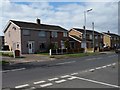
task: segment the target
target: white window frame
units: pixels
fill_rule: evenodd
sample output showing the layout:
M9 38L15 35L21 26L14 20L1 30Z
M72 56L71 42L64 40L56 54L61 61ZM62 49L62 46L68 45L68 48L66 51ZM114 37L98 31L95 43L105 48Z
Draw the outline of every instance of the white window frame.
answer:
M93 35L90 34L89 38L92 39L93 39Z
M38 36L41 37L46 37L46 32L44 31L39 31L39 32Z
M54 31L52 31L52 37L58 37L58 32Z
M63 32L63 37L68 37L68 33L67 32Z

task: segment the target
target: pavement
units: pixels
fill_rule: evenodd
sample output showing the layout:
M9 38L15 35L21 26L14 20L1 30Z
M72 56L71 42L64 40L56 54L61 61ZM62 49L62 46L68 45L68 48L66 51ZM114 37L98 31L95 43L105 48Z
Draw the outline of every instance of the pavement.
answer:
M102 55L93 56L89 56L85 57L68 59L60 60L56 60L44 62L38 62L22 63L22 64L15 67L19 67L17 69L7 70L6 70L2 72L3 76L3 84L2 86L3 90L5 89L14 88L18 88L21 90L33 90L37 88L119 88L118 75L118 55L116 54L100 54Z
M12 64L21 63L36 62L41 62L48 61L59 60L55 58L50 58L50 56L48 55L32 54L24 54L24 56L23 54L21 58L17 58L9 57L2 56L2 60L9 61L11 65ZM114 52L108 51L106 52L100 52L100 54L114 54Z

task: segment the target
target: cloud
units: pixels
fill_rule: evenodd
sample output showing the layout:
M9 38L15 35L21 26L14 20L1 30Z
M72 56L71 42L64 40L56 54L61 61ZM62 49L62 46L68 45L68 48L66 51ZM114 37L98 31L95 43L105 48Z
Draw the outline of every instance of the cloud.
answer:
M101 32L104 31L108 31L108 30L112 32L117 33L118 28L117 24L118 16L118 11L117 13L118 7L116 2L100 2L102 3L94 2L79 2L67 3L59 4L59 2L52 2L53 4L48 3L50 2L27 2L27 4L25 3L13 2L9 2L11 1L7 0L7 2L3 2L1 7L0 8L0 9L4 10L2 12L2 17L0 17L1 20L2 18L2 23L3 23L0 27L0 35L3 35L2 31L6 24L7 24L8 20L13 19L18 20L35 22L36 17L37 18L40 18L42 22L42 23L53 24L59 25L69 30L69 29L73 27L77 27L82 28L84 24L84 11L92 7L93 9L92 11L87 13L87 28L90 29L92 28L91 23L94 22L95 22L95 29Z

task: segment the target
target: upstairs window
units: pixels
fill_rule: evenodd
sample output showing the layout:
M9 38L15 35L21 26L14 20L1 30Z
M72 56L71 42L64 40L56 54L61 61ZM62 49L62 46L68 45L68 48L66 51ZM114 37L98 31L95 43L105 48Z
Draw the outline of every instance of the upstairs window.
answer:
M52 37L57 37L57 35L58 37L57 32L53 31L52 33Z
M63 37L68 37L68 33L67 32L63 32Z
M95 36L95 39L98 39L98 36Z
M39 37L45 37L46 36L46 32L44 31L40 31L39 33Z
M92 39L93 39L92 35L91 34L89 38Z
M30 30L23 30L23 35L30 35Z

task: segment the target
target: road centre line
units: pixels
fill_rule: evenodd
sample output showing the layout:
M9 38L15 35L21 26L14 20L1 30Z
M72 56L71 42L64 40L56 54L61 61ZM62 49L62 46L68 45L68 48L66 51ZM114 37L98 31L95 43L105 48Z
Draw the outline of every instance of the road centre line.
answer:
M66 81L65 79L61 79L63 80L55 81L57 83L62 83Z
M77 75L79 73L73 73L70 75Z
M45 87L53 85L52 83L49 83L45 84L39 86L41 87Z
M84 78L78 77L78 79L91 82L103 85L109 86L117 88L120 88L120 86L110 84L102 82L97 81Z
M15 86L16 89L20 88L24 88L29 86L29 84L25 84L23 85Z
M88 71L94 71L96 69L91 69Z
M47 79L50 81L58 80L60 78L53 78L51 79Z
M108 66L102 66L102 68L106 68Z
M25 68L19 68L21 69L16 69L8 70L0 71L1 72L5 73L6 72L15 71L19 71L27 69Z
M97 70L103 68L101 67L96 67L98 68L94 68Z
M69 80L78 79L76 78L78 77L74 76L67 79Z
M35 84L39 84L47 82L45 81L38 81L36 82L32 82Z
M61 76L61 78L72 77L69 75L63 75L65 76Z
M59 65L66 64L75 63L77 61L72 61L68 62L58 63L55 65Z
M111 66L113 64L109 64L106 66Z

